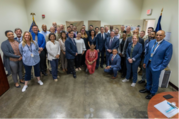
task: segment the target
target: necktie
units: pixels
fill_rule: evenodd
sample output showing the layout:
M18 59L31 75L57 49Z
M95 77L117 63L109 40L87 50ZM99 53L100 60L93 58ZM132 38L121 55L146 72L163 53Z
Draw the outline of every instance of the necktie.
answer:
M109 47L110 46L111 48L112 40L113 39L110 39Z
M75 42L73 38L72 40L75 46Z
M104 40L103 35L102 33L102 40Z
M115 55L112 56L112 62L113 60Z

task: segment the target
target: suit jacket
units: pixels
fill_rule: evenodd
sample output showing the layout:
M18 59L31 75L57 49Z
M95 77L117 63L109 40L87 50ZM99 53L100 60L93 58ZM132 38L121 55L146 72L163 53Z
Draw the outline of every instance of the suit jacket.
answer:
M118 49L119 45L119 39L114 37L113 41L112 42L110 47L109 45L110 41L110 37L107 37L107 39L105 43L105 48L106 50L109 49L113 50L114 49ZM106 51L106 54L110 54L108 53L110 52Z
M134 48L133 50L132 57L133 61L136 62L141 60L141 56L143 51L142 50L142 45L139 43L137 43ZM128 46L127 50L126 51L126 58L130 58L131 48L131 47L133 43L130 43Z
M77 52L77 49L75 39L74 42L71 40L72 39L68 37L65 42L66 54L67 55L65 55L67 59L75 59L75 56Z
M124 51L125 53L127 49L129 44L132 42L132 36L128 38L127 37L127 41L125 45L125 49L124 47L125 51ZM142 44L142 51L144 51L144 40L140 38L139 37L139 41L138 42ZM145 52L143 52L142 57L144 53Z
M124 58L126 53L125 50L125 45L127 41L127 39L125 40L124 45L122 51L121 50L122 44L121 44L123 40L123 38L119 40L119 44L118 53L122 53L122 54Z
M119 68L120 71L121 68L121 64L120 66L121 62L121 59L119 55L117 53L114 59L112 60L113 53L112 55L111 53L108 59L107 66L111 66L111 68Z
M96 47L97 51L99 49L101 51L105 48L105 44L107 37L108 36L104 33L105 34L105 38L103 39L102 40L101 33L99 33L96 38Z
M38 46L43 48L44 49L46 45L46 43L44 35L40 33L37 33L38 41ZM35 38L36 34L32 32L31 32L33 40L35 40Z
M17 37L13 38L16 40L17 40ZM19 41L22 42L23 38ZM21 35L21 37L22 37L22 36Z
M106 36L109 37L110 37L110 33L108 32L104 34L108 35Z
M167 67L167 66L171 59L173 51L172 44L164 40L160 43L159 47L158 47L153 55L151 63L151 67L153 71L158 71L162 70ZM156 41L156 39L150 41L146 51L144 62L144 65L145 63L147 67L151 54L151 50L154 45Z

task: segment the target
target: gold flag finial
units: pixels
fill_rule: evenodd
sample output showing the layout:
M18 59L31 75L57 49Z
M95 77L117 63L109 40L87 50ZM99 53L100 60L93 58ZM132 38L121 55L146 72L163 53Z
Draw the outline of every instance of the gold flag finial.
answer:
M34 22L34 17L35 13L34 13L29 14L32 15L32 18Z
M163 9L162 7L161 14L160 15L162 16Z

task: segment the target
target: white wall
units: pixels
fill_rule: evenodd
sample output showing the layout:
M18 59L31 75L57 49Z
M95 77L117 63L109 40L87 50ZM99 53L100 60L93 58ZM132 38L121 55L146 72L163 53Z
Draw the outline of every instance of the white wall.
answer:
M28 29L29 28L27 18L25 6L24 0L0 0L0 16L1 14L0 21L0 44L5 40L7 39L4 33L6 30L10 30L14 31L15 27L16 29L17 27L22 29L23 31ZM1 54L1 49L0 52Z
M157 24L159 16L161 12L161 9L164 8L164 9L161 22L162 28L163 30L167 32L171 32L171 39L170 41L173 45L173 55L171 60L169 64L169 68L170 68L172 72L171 77L171 82L177 86L179 86L178 83L178 0L144 0L143 5L143 7L141 15L141 19L156 19L156 24ZM153 12L151 16L148 16L146 15L147 9L153 9Z
M110 25L124 24L124 21L128 19L134 19L139 20L140 18L142 7L143 0L25 0L26 8L27 9L28 25L30 25L32 21L32 18L30 14L32 12L36 13L35 20L37 24L40 28L42 24L46 24L48 28L52 26L52 22L57 22L57 24L65 24L66 26L66 21L79 21L83 20L85 25L87 26L88 24L88 20L101 20L101 26L105 25L112 24ZM42 14L46 14L46 18L42 20Z

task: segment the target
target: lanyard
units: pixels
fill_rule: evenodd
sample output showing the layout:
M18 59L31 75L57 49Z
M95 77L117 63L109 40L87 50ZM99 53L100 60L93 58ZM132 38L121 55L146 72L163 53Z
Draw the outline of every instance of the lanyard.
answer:
M159 43L158 43L155 49L154 50L154 46L155 46L157 42L156 41L152 48L151 54L152 54L152 57L154 55L156 51L159 46L163 41ZM152 51L153 51L154 52L152 52Z
M31 53L32 53L32 45L30 43L30 47L27 45L28 48Z

